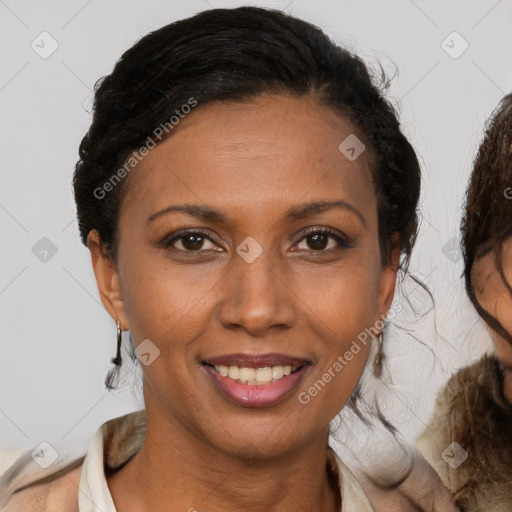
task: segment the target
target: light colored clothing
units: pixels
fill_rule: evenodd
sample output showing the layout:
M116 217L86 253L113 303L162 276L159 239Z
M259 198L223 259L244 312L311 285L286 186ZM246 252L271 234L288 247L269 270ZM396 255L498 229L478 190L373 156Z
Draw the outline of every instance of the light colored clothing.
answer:
M30 451L26 451L0 478L0 509L4 512L63 512L117 512L105 478L105 471L121 467L125 463L141 448L145 438L145 411L137 411L104 423L94 435L85 456L75 458L64 454L47 469L41 468L33 459ZM374 512L372 505L354 475L331 448L328 448L328 461L338 478L341 491L343 512Z
M17 449L13 450L8 450L0 452L0 476L20 457L25 453L26 453L26 449Z

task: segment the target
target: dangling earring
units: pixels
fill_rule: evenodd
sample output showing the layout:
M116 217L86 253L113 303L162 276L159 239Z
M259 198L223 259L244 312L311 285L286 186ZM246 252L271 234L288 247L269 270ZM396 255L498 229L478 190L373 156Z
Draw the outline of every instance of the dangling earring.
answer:
M115 357L110 360L115 366L109 371L105 380L105 384L107 388L111 390L117 388L118 380L119 376L120 368L122 364L121 347L122 341L122 331L121 326L119 321L117 321L117 352Z
M380 379L382 372L382 362L384 357L383 348L383 336L382 332L380 332L377 339L378 347L377 353L374 360L373 367L373 372L376 377Z

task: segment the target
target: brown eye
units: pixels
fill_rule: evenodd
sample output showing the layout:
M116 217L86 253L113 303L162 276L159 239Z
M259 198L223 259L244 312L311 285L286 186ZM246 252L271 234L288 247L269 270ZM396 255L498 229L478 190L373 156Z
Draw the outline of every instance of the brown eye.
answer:
M187 235L179 238L177 241L181 241L182 247L186 250L200 250L203 246L206 239L200 235Z
M165 248L172 248L182 252L199 252L203 250L223 250L221 249L215 249L215 245L205 233L198 231L191 231L183 232L176 234L170 238L165 239L161 244ZM209 243L214 247L204 246Z
M311 249L316 250L321 250L325 249L328 245L329 239L330 237L324 234L313 234L306 237L307 244Z
M348 247L349 245L345 239L329 229L319 230L318 229L309 232L302 238L299 244L304 243L308 246L303 249L319 252L328 252L332 249Z

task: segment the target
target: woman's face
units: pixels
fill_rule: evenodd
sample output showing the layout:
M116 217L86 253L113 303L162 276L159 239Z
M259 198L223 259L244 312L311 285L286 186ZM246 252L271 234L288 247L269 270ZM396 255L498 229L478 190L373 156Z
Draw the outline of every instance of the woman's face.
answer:
M98 253L94 231L89 237L95 270L104 303L123 328L131 331L135 346L145 343L141 361L145 379L144 390L148 421L182 429L225 453L239 454L244 451L270 457L283 453L328 432L329 421L345 406L360 378L371 346L357 341L364 329L372 327L391 306L396 274L392 266L381 268L378 240L377 207L366 150L356 159L350 150L343 154L337 147L355 131L353 125L310 97L297 99L276 94L242 103L217 102L198 107L181 121L174 135L150 151L129 177L119 217L119 249L116 269ZM338 206L318 207L320 202L338 202ZM328 234L307 234L311 231L331 230Z
M495 264L496 251L492 249L474 262L472 270L472 279L477 300L484 310L497 319L506 331L512 334L512 298ZM491 330L497 356L505 368L504 377L504 393L508 401L512 404L512 345L495 331ZM504 275L508 283L512 283L512 237L506 240L502 247L502 266Z

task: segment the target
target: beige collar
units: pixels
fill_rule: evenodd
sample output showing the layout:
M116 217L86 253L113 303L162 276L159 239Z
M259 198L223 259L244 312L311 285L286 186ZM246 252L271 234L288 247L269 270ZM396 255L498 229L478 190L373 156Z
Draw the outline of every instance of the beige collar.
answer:
M144 443L146 432L146 418L145 411L141 410L109 421L102 425L93 438L86 457L82 466L82 475L80 481L79 508L80 512L117 512L106 482L105 472L117 469L127 463L140 449ZM342 496L342 512L373 512L373 508L364 493L354 476L334 451L329 446L328 451L328 462L333 473L337 476Z

